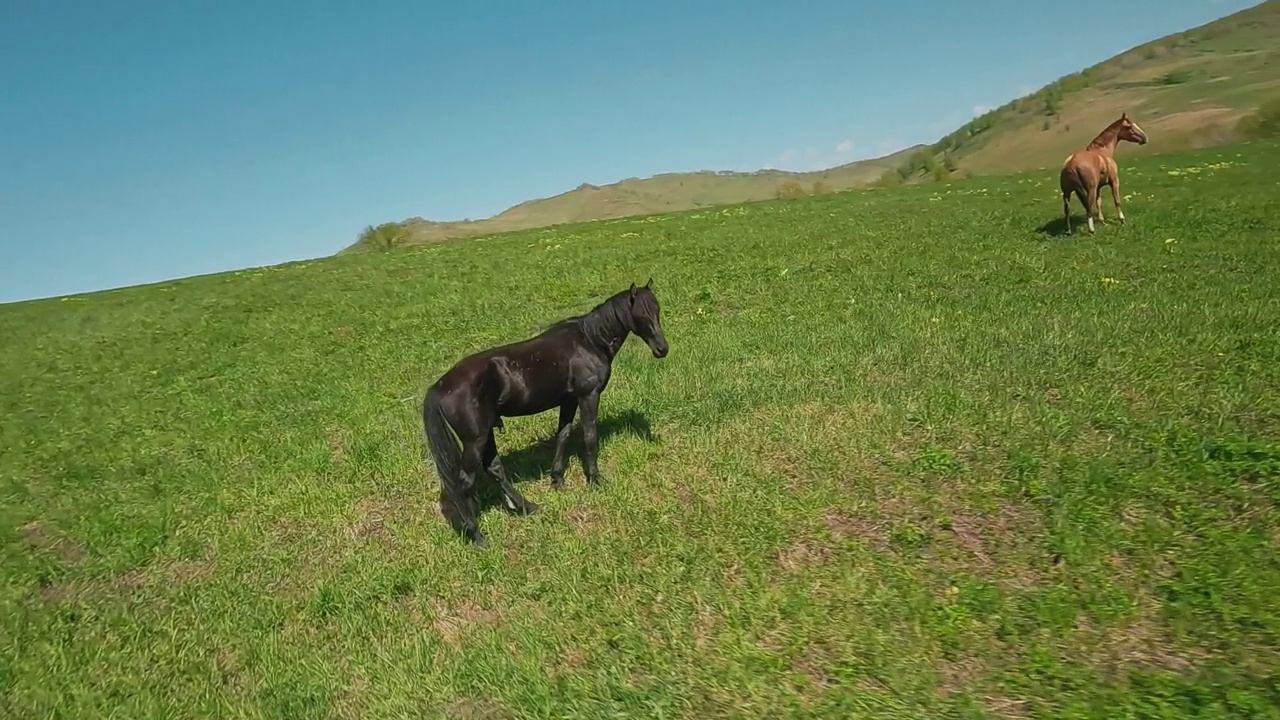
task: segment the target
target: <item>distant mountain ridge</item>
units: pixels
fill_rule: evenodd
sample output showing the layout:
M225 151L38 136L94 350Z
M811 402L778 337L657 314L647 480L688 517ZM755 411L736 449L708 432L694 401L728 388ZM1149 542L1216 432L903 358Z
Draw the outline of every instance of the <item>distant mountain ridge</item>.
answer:
M902 162L912 153L927 146L918 145L883 157L856 161L819 171L797 172L769 169L752 172L726 171L705 171L665 173L646 178L629 178L606 185L584 184L558 195L521 202L490 218L465 221L434 221L416 217L370 229L379 232L379 239L395 245L409 245L575 222L636 216L768 199L791 194L811 194L863 187ZM346 250L363 249L358 243Z

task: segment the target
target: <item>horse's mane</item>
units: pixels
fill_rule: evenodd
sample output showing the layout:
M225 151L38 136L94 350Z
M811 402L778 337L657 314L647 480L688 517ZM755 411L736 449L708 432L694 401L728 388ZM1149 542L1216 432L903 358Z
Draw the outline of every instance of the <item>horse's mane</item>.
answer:
M1122 116L1114 121L1101 131L1088 145L1086 149L1091 149L1105 146L1109 137L1118 133L1120 127L1126 119Z
M615 331L621 322L616 306L618 299L623 295L625 291L613 295L600 302L588 312L559 319L543 326L542 332L547 332L569 326L579 326L591 339L603 341L605 332Z

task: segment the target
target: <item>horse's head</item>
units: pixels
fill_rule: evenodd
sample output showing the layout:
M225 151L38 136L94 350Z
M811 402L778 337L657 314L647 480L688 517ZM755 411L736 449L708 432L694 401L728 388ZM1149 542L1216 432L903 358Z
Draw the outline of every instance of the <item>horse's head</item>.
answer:
M661 328L659 304L651 288L651 278L644 286L638 287L632 282L628 296L628 306L631 316L631 328L649 347L656 358L663 358L668 354L669 348Z
M1119 133L1118 138L1121 140L1135 143L1139 145L1145 145L1148 140L1146 133L1134 122L1128 118L1127 113L1123 113L1119 121Z

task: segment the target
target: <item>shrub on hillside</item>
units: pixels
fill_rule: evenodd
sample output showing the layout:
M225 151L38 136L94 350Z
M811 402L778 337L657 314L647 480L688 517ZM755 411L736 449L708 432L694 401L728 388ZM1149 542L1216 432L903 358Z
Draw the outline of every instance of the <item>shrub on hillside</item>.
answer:
M808 193L800 183L793 181L787 181L778 186L775 194L778 199L801 197L808 195Z
M399 222L389 222L376 226L367 226L358 239L358 245L367 249L376 250L389 250L403 243L407 235L406 228Z
M892 187L902 184L903 179L898 169L889 169L884 171L875 184L880 187Z
M1264 139L1280 137L1280 97L1276 97L1264 103L1252 114L1242 119L1237 126L1238 133L1246 139Z

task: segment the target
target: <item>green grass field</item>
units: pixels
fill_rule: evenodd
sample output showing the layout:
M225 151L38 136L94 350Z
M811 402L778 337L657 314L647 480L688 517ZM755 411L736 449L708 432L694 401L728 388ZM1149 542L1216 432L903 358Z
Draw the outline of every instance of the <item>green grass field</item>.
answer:
M1280 171L1280 143L1242 145L1121 162L1127 224L1066 238L1039 230L1061 216L1054 172L840 194L533 231L0 307L0 718L836 717L881 718L1280 718ZM583 487L577 425L566 491L547 487L555 414L508 421L498 449L542 514L517 519L494 505L480 517L489 547L463 546L436 513L434 473L422 458L420 403L425 387L462 354L523 336L652 275L672 353L658 361L634 338L623 349L602 403L601 488Z

